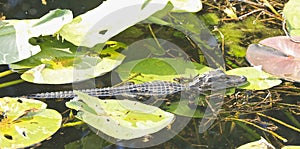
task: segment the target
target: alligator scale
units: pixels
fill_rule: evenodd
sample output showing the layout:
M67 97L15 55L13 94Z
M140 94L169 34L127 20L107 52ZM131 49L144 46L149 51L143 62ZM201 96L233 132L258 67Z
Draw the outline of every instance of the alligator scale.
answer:
M158 81L148 82L140 84L133 84L114 87L100 88L80 90L79 91L83 92L92 96L100 97L113 96L119 96L117 95L134 97L139 96L159 96L172 94L183 91L190 91L188 90L198 91L199 93L203 93L207 91L216 91L228 88L244 85L247 81L246 77L243 76L227 75L221 70L216 70L210 71L202 75L198 75L191 79L182 79L183 81L174 82L168 81ZM60 91L56 92L50 92L33 94L25 96L28 98L72 98L76 96L72 91Z

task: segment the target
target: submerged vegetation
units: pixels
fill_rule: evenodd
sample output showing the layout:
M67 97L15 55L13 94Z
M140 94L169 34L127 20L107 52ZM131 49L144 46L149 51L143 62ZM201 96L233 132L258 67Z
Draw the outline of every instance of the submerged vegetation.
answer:
M157 80L174 81L174 78L184 81L189 81L191 77L215 68L226 70L228 74L246 76L249 84L233 89L228 89L225 93L221 93L223 101L216 103L214 94L209 93L205 96L200 96L195 109L189 107L189 100L179 100L175 97L161 100L163 104L159 108L125 100L120 101L112 99L99 101L96 105L97 99L78 92L79 97L68 101L61 112L63 119L61 129L67 129L71 127L76 131L81 130L89 133L76 138L77 141L64 143L66 148L88 148L94 145L98 147L113 146L107 140L122 146L136 145L134 141L140 142L137 146L151 146L151 141L161 137L159 133L161 129L168 131L175 127L174 119L184 117L188 119L183 130L179 133L167 139L165 143L153 147L160 148L234 148L250 142L255 146L264 144L263 148L280 148L290 145L299 145L300 125L299 84L295 82L284 81L263 71L258 67L251 67L246 58L247 48L250 44L257 43L263 39L286 34L282 27L284 19L288 24L287 31L294 29L293 36L297 33L297 26L292 26L291 20L286 20L281 14L287 1L273 0L247 0L225 1L205 0L194 8L189 8L190 5L175 5L176 1L160 4L161 8L151 7L152 1L147 0L143 3L136 1L136 5L141 6L136 8L136 14L126 14L126 22L118 21L124 19L122 10L119 15L106 17L104 9L118 4L118 0L111 0L88 12L74 17L69 10L54 10L37 20L15 21L6 20L0 23L0 36L2 49L14 48L18 52L0 51L5 54L14 54L12 59L8 59L4 56L0 58L1 64L8 64L11 70L0 73L0 78L17 71L23 80L3 81L0 85L2 96L8 96L5 89L12 85L26 81L39 84L59 84L72 83L73 87L82 87L77 82L97 77L97 80L112 80L107 86L119 83L113 74L117 73L122 83L136 83L149 82ZM7 107L0 103L0 133L6 122L5 114ZM23 118L37 111L39 109L31 108L16 116ZM206 115L206 110L215 110L210 106L216 106L218 115ZM98 20L94 19L95 14L101 12L105 14ZM55 109L64 102L56 102L50 107ZM23 146L33 145L44 139L41 135L38 141ZM19 29L20 25L27 25L20 34ZM27 40L22 41L15 37L22 37L30 40L30 44ZM57 133L52 140L63 138ZM22 52L26 53L28 57L18 57ZM91 87L98 87L98 84L86 83ZM108 27L96 21L108 22ZM157 111L152 113L146 113L145 109ZM91 126L96 135L86 127ZM51 28L52 23L57 24L56 28ZM107 73L112 73L111 78L107 78ZM147 7L152 11L143 12ZM107 123L114 124L115 130ZM9 46L8 41L17 46ZM181 13L189 10L194 13ZM47 145L51 140L41 143ZM174 7L182 9L174 11ZM62 122L57 117L56 122ZM4 140L1 135L0 142ZM120 9L121 5L114 9ZM206 131L202 132L205 127Z

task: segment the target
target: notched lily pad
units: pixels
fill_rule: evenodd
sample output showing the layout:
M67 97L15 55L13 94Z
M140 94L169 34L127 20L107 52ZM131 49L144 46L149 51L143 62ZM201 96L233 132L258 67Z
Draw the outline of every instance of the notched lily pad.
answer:
M40 101L36 100L21 98L15 98L5 97L0 99L0 148L22 148L30 146L40 142L46 139L52 135L60 128L62 117L57 111L50 109L46 109L46 104Z
M164 8L168 1L152 0L147 3L147 5L144 5L144 1L136 0L121 0L123 1L115 0L108 0L110 1L105 1L99 6L85 13L74 18L72 22L64 26L59 32L62 37L75 45L80 46L92 47L99 43L103 43L127 28L145 19L150 16L154 13Z
M1 57L0 58L0 64L7 64L16 62L27 58L31 56L36 54L41 51L40 47L36 45L32 45L27 41L33 37L37 37L41 35L51 35L56 33L65 24L70 22L73 18L71 10L63 10L57 9L50 12L41 18L40 19L18 20L6 20L0 21L0 50Z
M300 44L295 42L291 41L289 37L283 36L276 36L278 37L273 37L265 39L259 42L259 43L263 45L252 44L248 47L247 52L246 58L253 66L257 66L261 65L263 70L275 76L291 81L295 81L299 82L300 80L300 73L299 69L300 65L299 56L300 58L300 52L299 50Z
M146 105L136 101L126 100L102 100L77 91L74 92L79 96L66 103L66 106L72 109L78 110L76 117L81 120L107 135L117 139L126 140L142 137L146 135L151 134L157 132L171 124L174 121L175 117L172 113L166 112L162 110L157 107Z
M10 68L16 70L21 69L32 68L22 74L21 78L26 81L41 84L62 84L75 82L84 80L96 77L104 74L110 71L116 67L121 64L125 56L115 51L119 48L123 48L126 46L117 42L110 43L106 49L102 50L102 48L86 49L88 50L84 52L80 51L77 52L77 48L73 45L69 43L60 41L55 39L51 39L45 37L41 38L44 42L39 45L42 47L42 51L28 59L10 65Z
M230 75L241 75L246 77L248 82L249 82L248 84L238 87L238 88L254 90L264 90L280 84L281 84L282 81L279 79L267 73L262 71L259 67L240 67L242 68L238 68L231 70L227 71L226 73Z

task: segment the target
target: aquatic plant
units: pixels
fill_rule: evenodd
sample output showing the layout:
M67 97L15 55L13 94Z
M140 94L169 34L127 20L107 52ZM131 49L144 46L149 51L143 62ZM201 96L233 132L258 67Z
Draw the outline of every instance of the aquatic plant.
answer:
M279 36L275 37L267 38L259 42L261 44L252 44L248 47L247 52L247 59L251 65L256 66L262 66L263 70L277 77L292 81L300 81L300 70L299 72L300 64L299 58L300 56L300 52L299 48L300 44L292 41L289 37L285 36Z

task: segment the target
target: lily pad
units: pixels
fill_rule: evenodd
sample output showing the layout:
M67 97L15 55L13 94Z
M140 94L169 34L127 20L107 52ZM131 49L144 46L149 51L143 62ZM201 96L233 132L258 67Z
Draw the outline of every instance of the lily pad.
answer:
M202 8L202 4L201 0L170 0L170 1L173 5L174 7L172 11L179 12L197 12L201 10Z
M108 0L110 1L105 1L99 6L85 13L74 18L72 22L64 26L59 32L62 37L75 45L80 46L92 47L99 43L103 43L127 28L145 19L150 16L154 13L164 8L168 1L166 0L154 0L148 1L146 5L144 5L145 1L137 0L121 0L123 1L115 0Z
M289 0L285 5L283 11L283 13L287 23L287 28L290 33L290 35L295 36L300 36L300 16L298 12L298 11L300 8L300 2L297 0Z
M7 64L16 62L27 58L31 56L36 54L41 51L40 47L36 45L32 45L28 42L30 38L35 37L42 35L51 35L59 31L61 27L65 24L70 22L73 18L71 10L63 10L57 9L50 12L41 18L40 19L20 20L6 20L0 21L0 50L1 57L0 58L0 64Z
M66 103L66 106L70 108L78 111L76 117L81 120L107 135L117 139L128 140L141 137L157 132L171 124L176 117L172 114L164 111L156 107L147 105L141 103L136 101L126 100L102 100L77 91L74 92L79 96Z
M41 84L62 84L75 82L84 80L96 77L104 74L110 71L116 67L121 64L125 56L115 51L119 48L125 47L125 45L122 45L115 41L114 44L107 45L106 49L102 50L102 48L90 50L85 51L80 53L76 51L77 49L75 46L69 43L60 41L55 39L50 39L45 37L43 38L43 43L40 44L42 51L28 59L10 65L10 68L15 70L20 69L28 68L32 68L21 75L21 78L26 81Z
M264 139L262 136L261 139L257 141L251 142L243 145L237 148L238 149L255 149L253 148L258 149L275 149L275 147Z
M300 146L296 146L288 145L290 146L285 146L280 149L299 149L300 147Z
M72 142L65 145L64 144L64 149L77 149L87 149L100 148L104 148L109 145L111 145L112 144L108 142L100 137L94 133L89 133L88 135L83 137L80 140L76 140Z
M212 68L197 63L185 61L184 59L180 58L147 58L145 59L132 61L125 63L121 64L118 68L117 71L122 81L128 80L128 78L132 78L129 80L135 83L149 82L155 80L174 81L174 78L181 78L179 77L192 78L198 74L202 74L210 70L212 70ZM136 77L131 77L134 76Z
M55 133L60 127L62 119L61 115L57 111L50 109L46 109L46 104L40 101L36 100L21 98L15 98L5 97L0 99L0 108L1 116L0 121L0 148L22 148L30 146L40 142L46 139Z
M246 57L250 64L256 66L257 66L261 65L263 70L273 75L287 80L294 81L300 81L300 70L299 72L300 64L299 58L300 56L300 50L299 52L300 44L296 43L290 40L290 38L285 36L278 36L276 37L268 38L261 41L260 42L261 45L253 44L248 47Z
M190 104L188 99L181 99L183 100L173 102L173 100L170 105L168 105L164 104L162 108L169 112L174 113L174 114L183 116L188 117L199 118L203 118L205 113L205 111L203 109L199 108L194 109L189 106Z
M240 67L242 68L238 68L227 71L226 73L230 75L241 75L246 77L248 82L249 82L248 84L241 86L238 87L238 88L254 90L264 90L275 86L281 84L282 81L271 75L263 71L258 67Z

